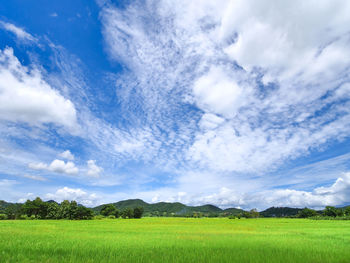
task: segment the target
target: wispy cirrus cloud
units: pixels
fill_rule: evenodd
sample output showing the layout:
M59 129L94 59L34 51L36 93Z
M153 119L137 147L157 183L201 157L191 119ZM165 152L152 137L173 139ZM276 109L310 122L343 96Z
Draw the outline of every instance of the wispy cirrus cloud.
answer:
M18 39L22 41L35 42L38 40L22 28L15 25L11 23L0 21L0 27L1 27L7 31L8 31L14 34Z

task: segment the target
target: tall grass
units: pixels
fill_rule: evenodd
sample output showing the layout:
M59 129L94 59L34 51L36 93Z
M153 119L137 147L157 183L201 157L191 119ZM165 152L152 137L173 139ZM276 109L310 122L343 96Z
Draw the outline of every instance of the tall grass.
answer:
M200 219L186 218L145 218L125 220L120 219L112 220L73 221L58 220L46 221L35 220L31 221L0 221L0 262L151 262L303 262L350 262L350 221L321 221L298 219L251 219L231 220L224 218L204 218Z

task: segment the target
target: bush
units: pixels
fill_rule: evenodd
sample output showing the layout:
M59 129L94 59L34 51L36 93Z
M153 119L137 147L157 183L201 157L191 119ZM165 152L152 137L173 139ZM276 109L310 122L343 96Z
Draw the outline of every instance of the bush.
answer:
M5 214L0 214L0 220L6 220L7 219L7 215Z
M230 219L236 219L236 216L232 215L231 215L227 218Z
M97 215L92 218L95 220L101 220L105 218L105 217L101 215Z
M109 219L115 219L117 218L113 215L109 215L108 218Z

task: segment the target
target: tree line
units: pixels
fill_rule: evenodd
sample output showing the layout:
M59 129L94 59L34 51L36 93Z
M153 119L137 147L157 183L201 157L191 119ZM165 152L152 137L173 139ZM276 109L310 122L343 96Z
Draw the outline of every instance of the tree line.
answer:
M4 209L3 213L0 213L0 220L9 219L57 219L80 220L86 220L93 219L96 215L93 210L77 203L76 201L72 201L64 200L59 204L54 201L48 201L46 202L38 197L33 200L28 200L23 204L11 204ZM102 217L107 216L110 218L141 218L143 213L143 209L138 207L133 209L129 208L120 211L112 205L106 205L102 207L101 213Z
M312 209L306 208L298 212L297 217L300 218L313 218L317 219L317 218L321 219L325 218L332 219L350 219L350 206L349 206L345 208L338 208L331 206L326 206L326 208L322 211L317 211Z
M102 206L100 213L103 216L111 218L120 218L118 217L126 218L141 218L143 214L144 210L142 207L128 208L126 208L122 210L117 209L114 205L110 204L107 204Z

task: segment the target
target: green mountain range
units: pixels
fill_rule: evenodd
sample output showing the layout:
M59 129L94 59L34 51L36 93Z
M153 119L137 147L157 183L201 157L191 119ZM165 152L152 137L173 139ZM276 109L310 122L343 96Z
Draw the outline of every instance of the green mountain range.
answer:
M222 216L236 215L240 214L244 212L244 210L236 208L232 208L222 209L216 206L210 204L199 206L188 206L179 202L160 202L151 204L144 201L140 199L130 199L117 202L111 204L120 210L124 210L125 208L129 208L142 207L146 216L152 215L157 216L157 215L164 216L164 215L181 216L193 215L195 213L200 213L205 216L211 216L224 215ZM267 209L260 212L260 215L264 217L281 217L296 216L301 209L299 208L281 207L271 207ZM0 200L0 213L4 213L6 209L10 208L15 210L20 209L22 204L18 203L12 203ZM99 213L103 206L104 205L100 205L93 208L92 209L95 213ZM47 202L56 202L51 200ZM343 207L344 209L347 207Z
M210 215L226 214L227 215L235 215L242 212L244 210L235 208L224 209L224 210L216 206L210 204L199 206L188 206L178 202L171 203L169 202L160 202L152 204L147 203L142 200L138 199L130 199L128 200L120 201L112 204L121 211L125 208L129 208L142 207L144 210L145 214L157 215L158 214L162 215L167 214L172 214L182 216L180 215L192 214L196 212L205 214ZM102 209L103 205L100 205L92 209L96 212L98 212Z

